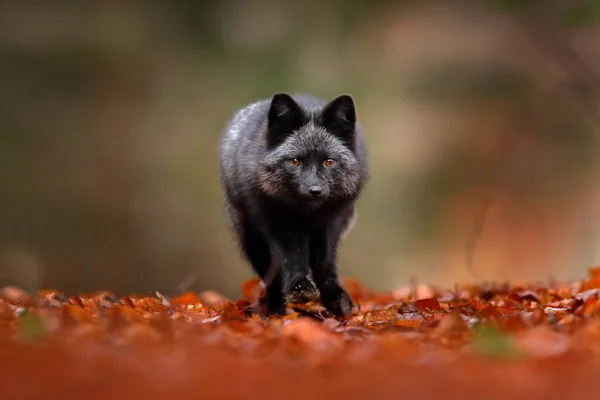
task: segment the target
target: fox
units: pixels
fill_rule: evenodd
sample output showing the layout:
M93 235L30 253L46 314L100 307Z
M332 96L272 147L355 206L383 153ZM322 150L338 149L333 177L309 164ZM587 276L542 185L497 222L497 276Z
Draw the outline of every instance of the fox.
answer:
M224 196L224 207L229 225L245 257L266 288L266 316L287 314L287 303L303 304L320 298L322 306L331 314L340 318L352 314L354 304L338 278L336 261L339 242L353 228L357 215L355 205L369 177L366 143L357 115L353 97L347 93L328 101L310 95L279 92L271 97L256 101L238 110L227 122L220 141L220 178Z

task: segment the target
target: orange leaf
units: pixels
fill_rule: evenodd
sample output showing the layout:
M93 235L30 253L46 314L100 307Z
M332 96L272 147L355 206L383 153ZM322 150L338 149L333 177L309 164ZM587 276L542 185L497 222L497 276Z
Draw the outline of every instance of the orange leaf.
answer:
M446 334L454 332L463 332L467 330L468 326L464 319L457 312L453 312L443 316L436 330L437 334Z
M283 317L284 320L290 320L297 319L299 317L299 313L298 312L294 312L289 314L288 314Z
M15 316L11 308L7 303L1 302L0 303L0 322L4 322L11 321L15 319Z
M230 300L216 291L207 290L202 292L198 294L200 298L202 303L213 307L219 304L224 303Z
M261 325L255 322L249 322L238 320L233 320L228 323L229 329L237 333L242 334L246 336L254 336L263 331Z
M85 321L93 321L94 317L86 310L78 305L66 304L61 309L63 323L69 325L79 323Z
M599 294L595 293L587 299L582 305L579 310L578 309L580 315L588 316L595 312L598 308L598 295Z
M502 325L506 331L519 331L528 327L523 320L521 313L513 313L515 314L507 315L503 320Z
M132 322L138 321L140 322L144 320L141 313L135 309L130 307L120 305L116 305L111 308L113 319L118 321L131 323Z
M415 328L419 327L420 323L420 321L416 319L403 319L396 321L396 325L399 326L404 327Z
M343 286L350 296L353 301L356 300L361 299L369 295L369 291L362 285L360 281L354 278L345 278L343 282Z
M25 299L30 297L28 293L21 289L17 287L8 286L0 289L0 298L5 300L14 304L19 304Z
M311 319L305 318L299 318L290 321L284 325L282 331L283 335L287 340L288 349L293 351L298 354L304 350L313 350L310 355L318 357L324 352L335 350L340 350L342 346L339 339L330 331L323 327L323 325Z
M227 302L215 308L221 312L222 317L224 321L238 320L243 318L241 313L236 304L231 302Z
M134 302L135 306L137 310L145 312L163 312L167 311L168 307L163 304L159 299L152 297L148 297L146 298L140 299Z
M593 277L591 278L585 282L585 288L588 289L596 289L600 288L600 277Z
M397 314L394 309L380 309L378 310L374 310L367 312L364 316L363 321L365 325L370 326L386 324L392 324L396 323L398 319Z
M84 307L84 304L82 300L79 296L71 296L69 299L69 303L80 307Z
M120 303L125 306L133 308L134 307L134 303L132 297L128 296L124 296L120 298Z
M591 280L592 279L600 279L600 266L596 266L588 269L588 274Z
M243 300L238 300L235 304L239 311L244 311L251 303L250 304L247 300L241 299ZM217 304L221 304L223 303L219 303Z
M245 299L252 303L253 303L266 296L266 292L263 284L262 284L261 280L257 278L252 278L254 279L249 279L243 282L241 288L242 293Z
M198 303L201 303L201 298L197 294L190 292L186 292L182 294L171 299L171 304L173 305L186 306L190 305L194 305Z
M491 305L489 305L480 310L479 315L482 318L501 318L502 314L499 312L497 308Z
M441 308L438 299L434 297L426 299L421 299L414 302L414 306L421 311L432 310L438 310Z

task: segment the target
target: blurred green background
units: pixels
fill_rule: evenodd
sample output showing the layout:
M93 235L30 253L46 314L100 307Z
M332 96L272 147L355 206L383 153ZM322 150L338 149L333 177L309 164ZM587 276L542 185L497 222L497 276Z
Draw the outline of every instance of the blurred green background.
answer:
M350 1L232 1L94 2L61 0L40 2L14 0L0 3L0 285L16 285L28 290L53 287L70 293L108 288L116 293L213 289L237 299L241 281L252 276L225 226L218 167L218 140L226 121L238 108L279 91L309 93L329 99L343 93L352 93L368 141L372 176L360 200L358 222L340 249L339 274L356 277L373 288L392 289L413 280L443 285L488 279L539 280L580 278L588 267L600 261L600 207L596 73L600 64L600 32L596 23L599 8L594 1Z

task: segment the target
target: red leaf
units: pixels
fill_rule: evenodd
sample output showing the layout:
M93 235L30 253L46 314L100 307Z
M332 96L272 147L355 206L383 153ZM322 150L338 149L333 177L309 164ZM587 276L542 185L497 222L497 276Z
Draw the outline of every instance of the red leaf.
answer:
M221 312L222 317L223 321L229 321L243 319L242 314L238 308L233 302L227 302L215 308Z
M244 311L247 307L251 305L247 300L242 299L240 300L239 300L235 303L238 310L240 311ZM222 303L217 303L220 304Z
M439 302L437 298L434 297L432 298L418 300L414 302L414 305L418 310L422 311L433 310L438 310L441 308Z
M507 302L519 303L519 305L522 301L522 299L520 295L516 293L513 292L509 294L506 299Z
M479 313L479 317L482 318L487 318L489 319L494 318L498 318L498 319L502 317L502 315L498 310L497 308L491 305L489 305L480 310Z

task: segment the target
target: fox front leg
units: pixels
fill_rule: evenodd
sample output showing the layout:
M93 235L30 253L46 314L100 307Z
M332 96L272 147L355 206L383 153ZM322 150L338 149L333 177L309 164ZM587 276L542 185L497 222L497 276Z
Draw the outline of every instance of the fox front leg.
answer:
M320 292L321 302L324 307L331 313L339 317L345 316L351 313L354 305L348 293L342 287L337 276L336 259L336 246L339 238L331 232L326 229L322 229L311 237L310 244L310 264L316 284Z
M318 297L318 291L309 266L309 247L308 238L292 234L281 235L278 241L278 252L281 256L281 274L284 298L289 302L299 304L308 302Z

